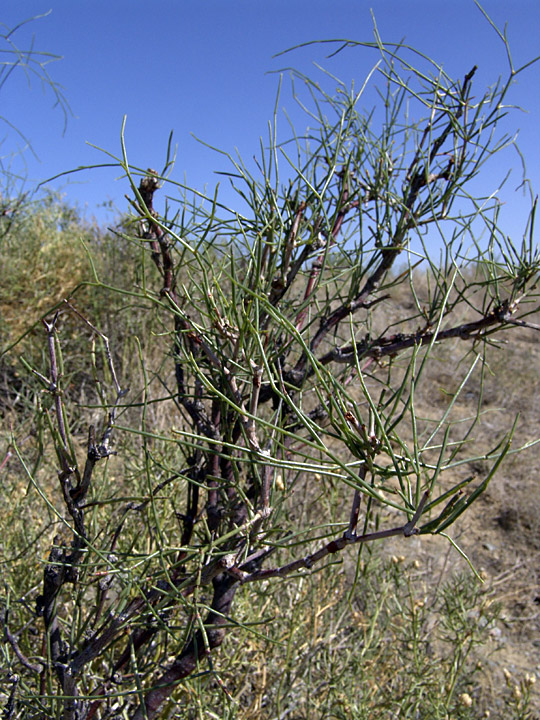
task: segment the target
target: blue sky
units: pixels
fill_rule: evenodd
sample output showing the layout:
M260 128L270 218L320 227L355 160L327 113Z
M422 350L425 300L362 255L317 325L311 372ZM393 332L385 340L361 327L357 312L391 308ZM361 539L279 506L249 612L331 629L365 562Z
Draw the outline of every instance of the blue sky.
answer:
M24 157L29 189L34 182L77 167L105 162L107 158L88 143L119 154L122 117L127 116L126 137L129 160L139 167L162 167L170 130L179 148L177 165L172 177L198 187L213 187L218 179L213 171L228 169L225 160L194 140L191 134L232 153L236 147L246 159L256 153L274 108L277 76L268 72L292 64L307 72L315 60L346 81L361 82L377 58L368 50L349 51L327 61L328 47L312 46L290 56L273 58L274 54L293 45L315 39L342 38L373 41L372 7L383 41L392 42L404 39L441 63L449 74L461 79L476 63L479 67L475 83L478 91L509 71L504 46L471 0L255 0L54 0L12 0L3 4L0 21L10 28L25 19L51 11L49 15L25 26L12 37L21 49L28 46L33 36L36 49L62 55L63 59L47 66L52 78L61 85L72 111L64 131L64 118L50 93L34 80L30 87L23 75L12 75L0 92L0 113L30 138L39 161L27 150ZM109 201L118 212L126 209L127 184L114 169L86 171L51 183L88 215L102 222L112 221L115 213L102 206ZM536 193L540 187L540 63L520 76L509 99L529 112L512 115L507 129L520 131L520 143ZM484 0L483 6L500 28L506 23L515 66L519 66L540 53L540 3L536 0ZM516 168L504 194L509 232L516 232L525 224L528 201L514 191L521 177L517 153L506 152L483 179L495 188L509 167ZM24 144L5 124L0 135L4 158ZM20 158L12 166L18 173L23 171Z

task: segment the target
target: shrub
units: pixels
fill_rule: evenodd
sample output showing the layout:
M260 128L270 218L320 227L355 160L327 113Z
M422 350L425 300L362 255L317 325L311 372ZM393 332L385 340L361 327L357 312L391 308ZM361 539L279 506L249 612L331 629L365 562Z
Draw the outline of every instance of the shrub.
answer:
M21 538L10 552L10 565L25 568L12 579L4 616L6 667L18 671L7 713L70 718L113 717L152 718L177 712L192 718L204 700L190 693L210 679L219 687L233 717L235 704L222 675L217 650L227 635L262 637L288 618L281 617L276 584L297 587L318 571L335 576L351 548L390 538L408 539L416 534L449 536L448 530L482 493L512 445L513 427L478 456L473 435L482 413L481 399L469 418L455 413L456 403L474 378L482 386L486 348L503 331L517 332L538 307L537 282L540 257L532 239L534 208L521 246L504 236L498 225L498 202L470 196L470 185L487 159L511 141L497 134L505 96L518 70L477 99L472 91L474 68L459 82L407 48L379 44L382 114L360 111L361 94L340 84L335 95L299 73L292 73L308 92L310 128L279 142L273 128L254 172L232 157L231 179L243 211L233 212L214 199L185 188L179 211L156 212L154 195L168 180L170 155L162 172L139 170L118 158L134 193L132 222L125 222L117 242L140 246L140 259L132 285L109 283L94 262L92 287L105 293L104 305L119 326L136 305L147 318L143 336L130 338L131 357L120 374L114 344L71 294L65 308L44 320L50 366L32 369L42 387L37 413L43 457L54 448L59 477L30 466L16 438L11 440L30 489L15 502L42 509L40 536ZM93 416L83 449L76 428L81 416L65 383L75 348L62 327L66 317L76 318L93 338L86 354L95 379L95 403L83 410ZM439 345L458 339L467 349L451 369L451 386L423 418L417 413L416 396ZM468 630L451 624L467 616L448 606L447 636L459 636L466 659ZM383 686L400 701L418 713L418 698L389 683ZM481 478L459 474L472 459L484 463ZM448 697L436 710L445 713L456 695L457 677L453 674ZM235 597L252 611L244 623L234 616ZM50 542L40 582L35 555ZM436 237L442 249L437 262L428 250ZM344 574L358 588L360 565ZM392 643L401 643L398 621L391 628ZM411 599L411 592L396 592L394 603ZM133 268L119 266L116 272L132 278ZM418 678L426 671L419 656L415 659ZM408 304L395 302L407 292Z

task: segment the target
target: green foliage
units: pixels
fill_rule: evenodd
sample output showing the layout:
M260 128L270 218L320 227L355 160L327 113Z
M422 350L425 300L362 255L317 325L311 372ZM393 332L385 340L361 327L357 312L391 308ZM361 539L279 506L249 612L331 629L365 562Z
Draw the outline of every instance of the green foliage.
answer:
M222 701L221 717L241 717L240 704L249 703L251 717L447 717L472 718L473 650L495 616L470 579L457 578L428 604L413 583L416 568L362 562L364 545L393 538L407 544L415 534L448 536L453 524L480 497L511 447L515 426L511 421L486 450L474 446L483 403L464 419L457 404L474 379L483 388L487 349L501 330L519 332L538 305L537 279L540 257L533 242L534 206L523 245L514 244L500 231L498 202L471 196L470 184L487 159L511 141L497 132L507 88L519 70L511 69L508 80L481 94L472 92L474 68L461 81L449 78L438 66L405 48L378 44L381 112L361 111L362 93L340 84L331 96L322 85L293 71L296 98L310 119L305 134L279 139L274 122L255 171L232 157L231 183L238 193L241 213L170 181L171 147L162 174L131 167L123 140L119 162L134 195L132 219L124 220L115 239L98 234L65 246L81 223L52 204L29 217L31 244L21 249L13 238L3 254L21 303L29 303L42 321L46 362L29 352L23 362L31 380L26 405L34 410L30 440L12 431L8 447L18 462L11 486L13 512L38 520L38 529L17 528L3 550L7 568L3 665L14 680L13 707L23 717L105 718L212 717ZM422 401L422 388L440 346L458 340L467 342L450 392L432 405ZM239 639L273 681L262 691L248 669ZM167 183L169 200L162 216L154 207L154 195ZM435 232L443 249L438 262L427 252ZM469 462L484 463L481 477L465 475ZM43 318L45 291L56 311ZM28 290L43 266L44 286ZM359 551L356 572L351 566L351 545ZM20 333L15 312L6 321ZM43 221L53 250L43 243ZM225 640L230 656L216 652ZM429 628L431 609L440 620Z
M228 697L209 673L188 682L178 696L179 703L186 697L205 699L199 717L210 707L215 708L215 717L260 719L291 716L301 718L385 718L392 717L436 719L482 717L486 702L481 690L482 671L474 652L488 641L488 632L498 619L498 608L489 602L472 576L458 575L433 595L426 584L426 572L418 563L407 565L402 558L394 557L384 562L373 557L363 568L351 594L346 577L334 569L273 589L271 596L263 589L259 589L255 598L239 597L237 613L246 629L242 645L228 639L223 649L230 666L220 675ZM465 692L474 698L474 707L462 703Z

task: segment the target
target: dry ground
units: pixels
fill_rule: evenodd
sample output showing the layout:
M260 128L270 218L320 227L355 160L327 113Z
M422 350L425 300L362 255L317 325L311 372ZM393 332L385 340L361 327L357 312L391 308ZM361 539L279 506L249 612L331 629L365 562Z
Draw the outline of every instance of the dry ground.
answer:
M498 625L489 631L490 640L482 650L483 675L487 686L495 691L507 682L517 683L528 675L538 679L531 691L531 710L540 716L540 446L536 445L519 454L509 456L492 480L486 491L449 531L468 556L484 580L485 593L495 602L501 603L502 611ZM494 439L504 432L518 413L519 417L514 448L540 435L540 332L527 329L507 333L505 346L490 353L490 364L494 374L486 378L482 407L485 413L475 433L476 446L482 451L494 446ZM441 537L416 537L407 545L398 541L387 545L384 552L406 554L408 559L417 559L425 570L426 586L433 587L460 568L466 569L467 563ZM430 381L417 412L429 415L441 392L455 389L453 354L446 349L444 356L430 367ZM478 390L471 386L457 409L465 416L473 411L478 401ZM466 473L475 472L481 477L488 465L480 459L468 467ZM493 707L491 717L503 717Z

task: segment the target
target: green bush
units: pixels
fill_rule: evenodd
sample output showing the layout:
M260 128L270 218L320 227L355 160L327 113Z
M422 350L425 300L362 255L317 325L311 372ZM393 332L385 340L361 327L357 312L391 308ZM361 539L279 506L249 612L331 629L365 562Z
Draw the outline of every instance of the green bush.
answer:
M487 349L501 331L520 332L538 308L537 282L540 256L532 238L534 208L521 246L506 238L498 227L499 204L470 196L470 184L490 157L511 141L497 134L507 91L516 73L483 94L472 90L474 69L457 81L409 48L377 45L383 111L380 117L359 108L363 95L340 84L332 96L320 84L294 72L309 96L309 129L279 141L273 127L255 173L235 159L230 175L243 209L238 212L184 188L178 212L157 213L153 196L167 182L170 194L179 188L168 178L170 156L161 174L129 166L124 150L118 161L133 191L133 218L123 221L117 238L97 235L78 245L64 243L81 224L53 204L32 217L38 263L23 248L10 267L21 299L41 318L45 291L56 308L42 320L46 364L30 353L24 363L29 374L26 410L33 409L30 440L13 431L8 439L17 469L10 476L9 518L30 518L10 533L2 549L5 575L3 673L12 680L7 716L55 718L252 717L476 717L473 649L495 616L469 578L458 577L428 604L414 585L414 564L362 562L375 541L439 535L459 549L448 531L481 495L512 445L513 420L486 450L475 448L474 433L483 413L481 399L465 418L456 405L474 379L483 388ZM465 349L451 367L452 387L421 417L416 404L440 346L459 340ZM34 295L26 283L49 258L51 269ZM42 216L58 228L53 252L43 243ZM442 245L441 261L427 252L434 232ZM466 474L470 462L483 463L480 478ZM58 273L68 257L77 272ZM484 245L474 239L484 230L489 238ZM430 613L438 617L436 629L429 629ZM13 240L5 252L16 257Z

